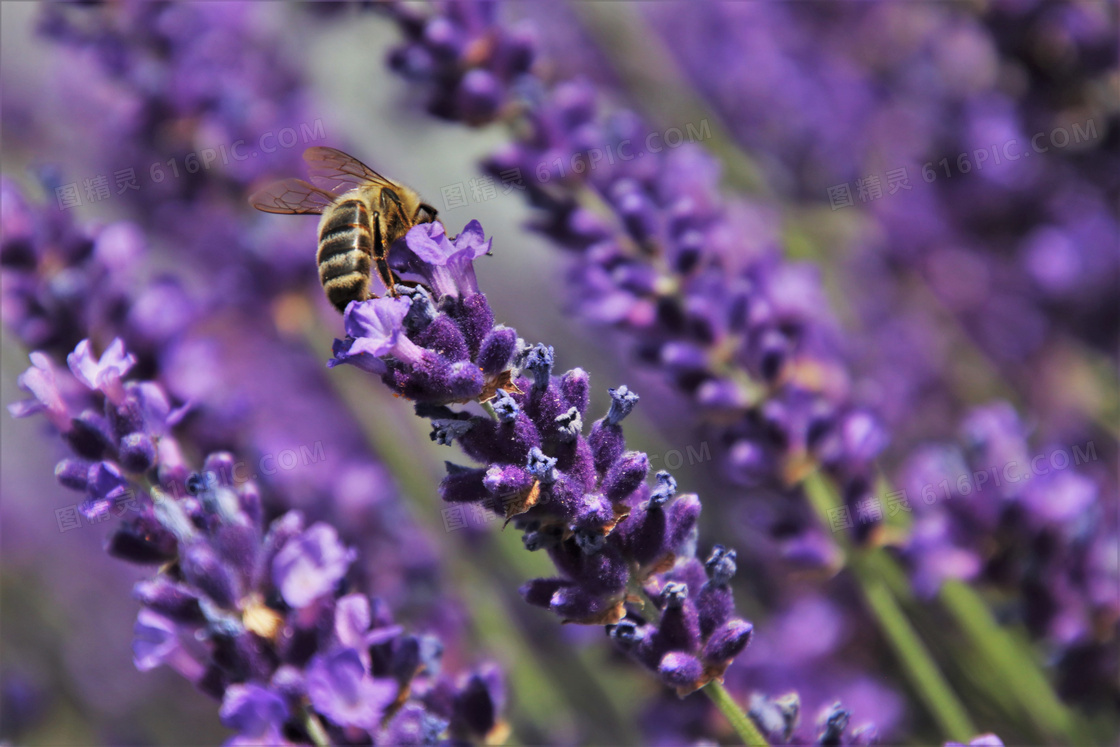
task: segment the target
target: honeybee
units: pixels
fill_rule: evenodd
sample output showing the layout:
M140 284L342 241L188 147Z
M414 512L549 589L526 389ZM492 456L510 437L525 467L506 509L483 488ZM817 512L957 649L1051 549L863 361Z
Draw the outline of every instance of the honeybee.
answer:
M397 296L396 279L388 263L389 247L415 225L436 221L437 212L413 190L381 175L350 155L329 147L311 147L304 152L312 183L296 178L279 181L250 196L250 205L265 212L283 214L319 214L317 261L320 279L329 301L342 313L350 301L362 301L376 296L371 291L371 268L375 270L390 296Z

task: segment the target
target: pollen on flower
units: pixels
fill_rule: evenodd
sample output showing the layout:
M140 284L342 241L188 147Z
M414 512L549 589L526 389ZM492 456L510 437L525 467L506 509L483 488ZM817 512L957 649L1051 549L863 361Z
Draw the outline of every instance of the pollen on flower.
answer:
M260 596L255 594L242 601L242 620L247 630L269 640L274 640L284 624L284 619L281 614L264 604L263 600Z

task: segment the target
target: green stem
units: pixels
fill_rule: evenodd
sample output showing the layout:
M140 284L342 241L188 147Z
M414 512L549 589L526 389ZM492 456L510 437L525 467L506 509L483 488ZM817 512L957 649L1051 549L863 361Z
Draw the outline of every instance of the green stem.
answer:
M1038 666L1030 647L1017 640L1013 633L1000 627L987 605L974 590L958 581L946 581L941 588L940 601L952 615L971 643L974 654L983 659L1004 686L1013 692L1020 705L1021 714L1052 739L1073 744L1088 744L1094 740L1053 691L1045 675Z
M304 707L304 725L313 744L319 747L330 747L330 738L316 716L311 712L310 708Z
M1028 722L1038 729L1038 736L1065 743L1086 744L1093 741L1089 726L1062 703L1037 661L1035 653L1027 640L997 623L988 606L975 590L958 581L949 580L943 584L938 599L943 609L948 612L955 624L953 634L962 634L966 643L965 656L983 661L983 670L993 673L1001 692L989 692L988 696L1009 716L1020 722ZM891 598L886 604L905 605L913 612L919 608L905 572L891 556L881 550L861 551L851 564L859 580L871 579L882 585L881 594ZM810 498L820 516L835 505L836 498L828 484L815 474L805 485ZM851 553L845 537L841 537L841 543Z
M720 682L713 681L704 687L703 691L727 719L744 745L749 745L753 747L768 747L768 743L751 720L742 710Z
M868 607L910 682L947 738L964 742L971 738L976 732L967 711L950 686L930 653L900 607L885 582L875 571L875 565L860 556L861 552L853 549L845 534L838 534L837 538L848 559L850 567L865 597ZM805 491L823 526L829 526L828 511L840 504L833 488L818 470L804 482ZM869 553L878 553L882 551L873 550Z
M944 677L933 659L886 585L857 571L864 595L883 632L916 690L946 736L959 741L966 741L977 732L967 712Z

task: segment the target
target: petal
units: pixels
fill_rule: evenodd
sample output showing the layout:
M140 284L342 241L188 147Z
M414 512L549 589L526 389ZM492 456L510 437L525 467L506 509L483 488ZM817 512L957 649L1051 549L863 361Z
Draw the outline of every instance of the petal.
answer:
M296 608L305 607L319 597L332 591L337 583L346 573L354 557L354 552L343 547L334 528L326 524L318 523L308 528L305 532L287 542L273 560L272 566L273 580L287 603Z
M410 250L424 263L435 266L443 266L456 252L456 248L448 241L441 223L429 223L414 226L406 235L406 242Z
M394 681L371 678L366 672L358 652L352 648L341 648L325 656L321 655L314 657L308 667L306 677L307 694L316 710L336 723L345 726L355 726L370 731L377 730L383 710L395 699L398 687Z
M355 339L370 339L378 345L385 345L386 352L396 345L402 331L404 319L407 315L411 302L407 297L384 297L361 302L352 302L348 305L344 315L344 323L347 334ZM373 353L379 355L385 353Z
M482 228L478 220L471 220L464 228L455 241L456 255L461 253L472 260L490 252L492 241L486 239Z
M264 687L253 683L231 685L225 692L219 714L223 725L237 731L241 737L261 737L279 730L288 716L288 708L282 697Z
M147 609L141 609L134 626L132 647L135 667L141 671L148 671L161 665L180 648L177 632L178 628L172 621Z

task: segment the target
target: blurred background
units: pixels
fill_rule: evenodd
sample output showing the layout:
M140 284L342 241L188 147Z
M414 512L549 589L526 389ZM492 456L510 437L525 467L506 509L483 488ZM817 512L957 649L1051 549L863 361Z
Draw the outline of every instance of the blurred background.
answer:
M6 406L25 397L16 384L31 349L64 350L119 323L140 348L143 371L198 408L185 427L199 447L233 449L276 502L333 521L363 553L363 578L412 628L437 632L448 641L448 661L497 660L508 675L513 738L523 743L669 744L734 738L698 696L681 702L609 650L601 630L561 626L517 598L517 586L549 568L496 523L450 529L435 492L448 451L430 442L424 424L380 388L323 365L343 325L315 282L313 219L252 213L245 196L273 178L303 175L300 154L311 145L338 146L429 197L452 234L474 218L495 238L494 256L478 262L479 281L501 321L556 347L558 370L579 366L593 374L592 413L607 409L606 387L626 383L644 394L626 434L705 501L700 543L736 546L742 558L736 586L740 612L756 623L756 639L727 676L739 701L798 690L806 722L838 699L888 744L933 744L942 732L880 633L842 559L835 525L793 537L784 496L746 475L728 432L647 362L627 329L589 309L583 259L529 226L538 216L519 188L484 175L478 164L510 143L510 129L493 122L467 128L430 114L426 90L386 64L404 39L394 19L367 4L157 3L8 4L0 4L3 128L0 168L53 233L92 245L66 268L37 268L57 309L15 293L27 268L7 253L0 399ZM1117 743L1120 594L1117 484L1120 113L1115 2L512 3L496 7L494 26L532 33L540 81L580 81L613 107L637 111L643 140L711 152L732 215L724 241L745 258L797 265L786 294L826 329L822 345L845 366L845 393L881 424L885 444L872 479L907 491L914 509L884 517L875 541L905 568L909 615L977 725L1017 744ZM168 669L140 672L132 665L133 583L147 575L104 554L106 527L66 519L78 500L51 473L64 450L42 421L0 418L0 738L21 744L199 744L225 741L215 705ZM1045 678L1016 687L1024 701L1010 704L1001 675L952 633L963 618L934 602L947 579L970 585L983 605L973 618L999 623ZM510 81L510 98L540 100L539 81ZM66 311L88 297L106 297L106 307L74 317ZM4 190L5 236L14 236L14 191ZM1027 715L1034 696L1049 716ZM109 273L90 275L88 254ZM1009 463L1025 475L1010 484Z

